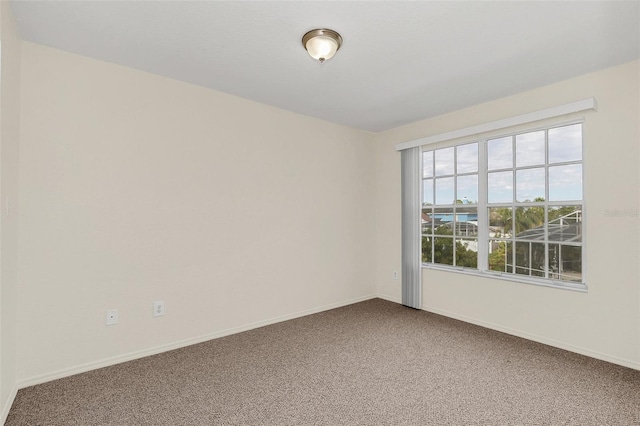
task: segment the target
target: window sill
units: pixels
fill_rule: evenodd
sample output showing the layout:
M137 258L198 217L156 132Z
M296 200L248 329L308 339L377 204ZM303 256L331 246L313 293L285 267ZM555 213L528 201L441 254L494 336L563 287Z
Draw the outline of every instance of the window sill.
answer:
M588 289L587 285L583 283L568 283L545 279L539 279L526 277L513 274L503 274L495 272L483 271L460 267L444 266L422 263L422 268L448 272L460 273L462 274L485 278L489 278L499 280L552 288L587 293Z

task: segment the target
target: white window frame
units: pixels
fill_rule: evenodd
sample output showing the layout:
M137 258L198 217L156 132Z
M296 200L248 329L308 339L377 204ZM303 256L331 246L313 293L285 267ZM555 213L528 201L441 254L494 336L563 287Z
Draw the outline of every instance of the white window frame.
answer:
M575 119L575 113L594 111L598 111L598 104L594 97L588 98L544 109L480 124L469 127L407 141L397 144L395 150L400 151L426 145L434 145L442 142L465 138L469 138L475 135L481 135L505 129L519 130L519 126L527 125L548 120L567 120L571 114ZM582 259L583 263L582 270L583 284L577 285L566 284L560 285L549 283L545 280L530 281L525 278L520 278L516 276L506 278L486 272L463 272L482 276L513 281L519 281L543 286L587 292L586 282L587 272L586 250L583 250ZM587 173L583 155L583 222L587 223L587 206L584 197L584 184ZM588 246L586 232L583 228L583 248ZM548 123L548 127L559 126L563 123ZM422 208L421 203L416 201L415 209ZM585 136L583 131L583 149L584 147ZM483 196L479 190L479 197ZM430 267L436 269L437 265ZM488 260L483 261L488 265ZM452 268L446 268L449 272Z
M581 247L582 275L581 282L563 281L545 277L536 277L512 273L494 271L488 270L489 242L488 208L497 207L515 207L543 206L546 213L549 206L566 205L580 205L582 212L582 223L586 223L584 155L584 118L565 121L559 121L549 122L542 126L515 129L505 132L488 134L458 140L444 144L421 145L420 154L420 170L423 170L422 164L423 152L436 150L473 143L478 143L478 203L472 206L478 208L478 256L477 269L434 263L422 263L423 268L455 272L543 286L580 291L587 291L586 278L586 237L585 226L582 227L582 240L580 244L567 244ZM513 166L514 192L514 201L509 203L488 203L488 169L487 144L489 140L545 130L545 202L519 202L515 201L516 191L515 182L516 170L520 169L515 165L515 148L513 152L514 159ZM548 130L576 124L582 124L582 151L583 155L581 161L568 162L572 164L580 164L582 168L582 200L562 201L549 201L549 189L548 170L557 164L549 164L548 151ZM561 242L549 241L547 213L544 224L545 239L539 242L545 245L546 266L548 266L548 250L549 244L561 244ZM512 266L515 272L515 246L514 246L512 262ZM423 193L422 183L424 178L421 173L420 180L420 193ZM436 204L434 199L434 208L449 206ZM515 233L510 240L515 243ZM435 170L432 179L436 177ZM454 245L454 260L455 258L455 243ZM422 211L422 202L419 209ZM433 238L438 237L434 233Z

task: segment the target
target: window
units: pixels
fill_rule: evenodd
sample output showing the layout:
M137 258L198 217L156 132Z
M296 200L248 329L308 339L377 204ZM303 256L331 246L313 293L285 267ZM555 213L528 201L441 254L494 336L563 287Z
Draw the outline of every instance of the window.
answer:
M423 165L422 254L423 262L464 267L477 268L478 258L478 142L431 151L423 151Z
M559 285L583 284L582 263L583 252L582 229L583 206L582 149L582 124L578 123L469 142L444 148L430 150L422 148L422 259L424 264L471 271L487 272L503 276Z

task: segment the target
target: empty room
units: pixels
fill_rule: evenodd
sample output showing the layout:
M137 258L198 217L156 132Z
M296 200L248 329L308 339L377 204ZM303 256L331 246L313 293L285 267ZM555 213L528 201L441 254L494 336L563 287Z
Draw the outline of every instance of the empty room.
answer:
M0 425L640 425L640 1L52 1L0 0Z

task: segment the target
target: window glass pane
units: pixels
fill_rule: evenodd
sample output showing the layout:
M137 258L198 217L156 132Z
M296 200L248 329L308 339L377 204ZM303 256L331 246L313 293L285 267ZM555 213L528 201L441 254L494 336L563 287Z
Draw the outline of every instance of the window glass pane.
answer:
M537 131L516 136L516 167L539 165L545 164L545 131Z
M444 235L453 235L454 215L454 208L435 208L433 216L433 226L435 230L435 234Z
M497 208L489 208L488 216L489 218L489 237L506 238L510 238L513 234L513 213L511 207L501 207Z
M457 173L472 173L478 171L478 143L473 143L471 144L462 145L457 147Z
M578 161L582 160L582 124L575 124L575 125L560 127L548 130L549 145L549 163L554 163L574 161Z
M507 241L493 240L489 240L489 270L494 271L512 273L512 243Z
M435 151L435 176L454 175L454 146L449 148L441 149Z
M447 178L439 178L435 179L436 185L436 195L435 204L454 204L455 197L454 194L454 177L449 177Z
M466 267L473 268L477 268L478 244L478 239L456 239L456 266Z
M487 141L488 161L488 170L504 169L513 167L512 136L489 140Z
M582 200L582 164L572 164L574 165L557 166L549 167L549 198L551 201L574 200Z
M432 251L433 238L424 236L422 238L422 262L427 263L431 263L432 261L432 257L433 249Z
M506 171L504 172L494 172L488 174L488 203L508 203L513 202L513 171Z
M545 168L537 168L533 169L516 170L516 200L519 202L523 202L544 201L545 193Z
M478 212L476 207L456 207L456 217L455 234L458 236L466 236L464 237L477 236L478 234Z
M565 242L582 242L582 213L581 206L549 206L548 217L548 238L550 241Z
M434 246L433 250L434 258L434 263L439 264L453 265L453 237L438 237L434 239Z
M544 243L523 242L516 242L516 274L531 276L544 277L545 275L545 247Z
M582 247L576 246L571 246L556 244L549 244L549 278L565 281L574 282L582 282Z
M434 201L433 196L434 196L433 187L433 179L424 179L423 182L423 199L422 201L423 205L433 205Z
M433 151L422 152L422 155L423 177L426 178L433 177Z
M423 235L428 234L433 234L433 210L430 208L423 208L421 214L421 221L422 225L421 226Z
M544 207L540 206L541 207L517 207L515 210L515 219L514 223L516 239L523 239L544 241Z
M478 199L478 175L468 175L464 176L458 176L456 180L457 182L457 192L456 190L457 202L455 203L470 204L476 204Z

